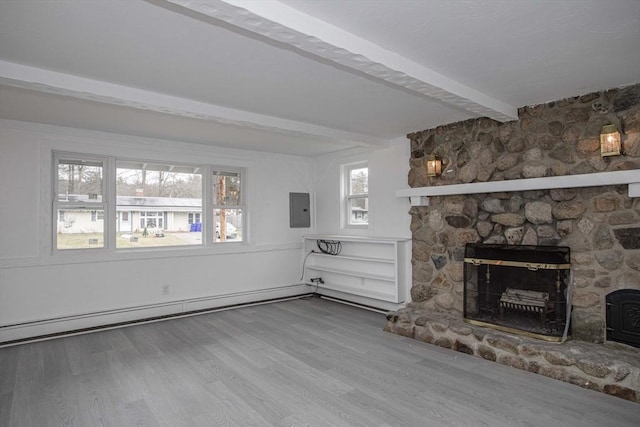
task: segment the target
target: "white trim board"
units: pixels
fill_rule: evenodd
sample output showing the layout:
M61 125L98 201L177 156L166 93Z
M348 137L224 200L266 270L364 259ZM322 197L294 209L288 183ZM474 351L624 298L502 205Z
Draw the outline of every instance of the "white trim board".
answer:
M428 197L438 196L523 191L547 189L574 188L614 185L628 185L628 191L629 197L640 197L640 170L633 170L605 172L586 174L559 176L536 178L496 181L411 188L396 191L396 197L409 197L413 206L427 206L429 202Z

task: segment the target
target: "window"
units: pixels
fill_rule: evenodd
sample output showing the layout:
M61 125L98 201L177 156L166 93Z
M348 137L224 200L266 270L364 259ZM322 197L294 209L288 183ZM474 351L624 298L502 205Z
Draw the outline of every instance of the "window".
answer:
M107 250L183 246L206 246L221 242L243 242L243 217L244 207L241 189L241 171L209 166L139 161L107 157L60 153L54 153L54 193L53 198L54 250L81 249L99 249ZM110 221L104 218L115 218Z
M104 179L105 159L78 156L68 157L58 154L54 158L54 171L55 177L53 208L54 215L57 220L54 227L54 248L61 250L70 249L92 249L105 247L104 235L105 235L104 221L97 221L98 218L104 218L104 213L108 206L104 198Z
M91 221L94 222L98 221L99 220L104 220L104 211L98 211L94 210L92 211L91 212Z
M125 224L123 220L117 231L116 248L129 248L198 245L202 245L201 230L192 229L190 220L194 210L199 211L203 205L203 179L200 166L153 163L124 160L116 160L116 199L118 211L132 211L138 218L135 224Z
M344 195L343 214L345 219L344 223L346 227L364 227L368 226L369 203L368 202L368 167L367 163L358 163L343 166Z
M241 175L239 171L221 170L214 170L212 174L212 199L213 215L215 226L214 242L230 242L243 240L243 222L242 218L243 208L243 200L241 188Z
M152 228L162 230L165 228L165 224L164 219L165 213L152 211L148 212L140 211L140 229L148 228Z
M189 213L188 216L188 223L191 224L197 224L201 222L201 218L200 220L201 214L199 213Z

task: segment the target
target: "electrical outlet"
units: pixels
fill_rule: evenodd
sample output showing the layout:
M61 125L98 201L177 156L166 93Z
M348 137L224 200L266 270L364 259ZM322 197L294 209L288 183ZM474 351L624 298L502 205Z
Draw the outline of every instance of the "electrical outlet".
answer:
M162 295L169 295L170 291L170 285L168 284L166 284L162 286Z

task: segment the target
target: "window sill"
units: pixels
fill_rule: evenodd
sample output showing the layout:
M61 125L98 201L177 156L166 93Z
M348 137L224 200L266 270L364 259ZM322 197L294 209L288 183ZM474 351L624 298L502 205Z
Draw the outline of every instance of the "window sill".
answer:
M357 225L353 224L351 225L347 225L343 227L344 230L355 229L360 229L360 230L369 228L369 224Z

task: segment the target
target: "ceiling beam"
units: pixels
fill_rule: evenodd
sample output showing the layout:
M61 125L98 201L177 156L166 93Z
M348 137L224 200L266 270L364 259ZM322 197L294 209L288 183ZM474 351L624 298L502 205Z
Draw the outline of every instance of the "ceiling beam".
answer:
M482 117L488 117L503 122L517 119L517 108L447 77L437 72L324 21L299 11L275 0L163 0L168 2L274 41L298 49L322 59L370 76L419 95L435 99Z
M203 120L257 130L284 134L318 138L355 145L373 147L383 147L391 145L389 140L317 125L239 110L179 97L139 89L52 71L25 65L0 60L0 84L8 86L64 96L96 102Z

